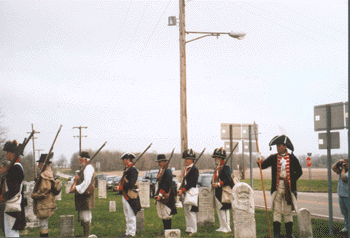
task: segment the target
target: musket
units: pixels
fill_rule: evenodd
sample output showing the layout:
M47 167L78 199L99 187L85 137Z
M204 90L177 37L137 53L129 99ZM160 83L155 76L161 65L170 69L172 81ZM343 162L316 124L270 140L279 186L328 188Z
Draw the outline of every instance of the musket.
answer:
M83 168L83 169L80 170L78 174L79 178L80 179L81 179L84 171L87 165L89 165L91 162L102 149L106 144L108 142L106 141L97 151L91 159L86 164ZM93 193L94 189L94 187L90 184L86 190L85 192L87 195L91 195ZM73 191L79 181L78 180L74 180L74 181L71 187L70 194ZM90 182L93 183L93 181Z
M159 180L159 182L162 181L163 176L165 171L165 168L166 170L173 156L175 148L172 150L172 151L171 155L168 161L165 166L163 171L159 178L158 182ZM159 195L160 187L158 187L157 191L155 196L158 196Z
M199 156L197 160L196 158L196 160L193 164L193 165L183 178L181 184L179 188L180 189L184 187L184 182L187 177L189 173L192 169L194 165L198 162L200 158L203 154L206 148L205 147Z
M269 216L268 211L266 197L264 184L263 177L261 162L261 155L259 151L258 140L256 127L255 120L254 122L254 128L256 143L257 150L258 156L258 161L260 172L262 184L262 188L263 192L265 206L267 218L268 224L269 234L270 238L272 237L271 232L270 224L269 220Z
M217 178L218 180L222 172L224 167L227 163L229 159L233 154L234 150L237 148L238 144L238 142L234 147L229 156L230 157L227 157L222 167L220 168L218 177ZM230 181L232 181L231 186L232 184L231 189L233 186L233 180ZM218 181L213 181L216 182Z
M61 130L62 126L61 124L56 135L50 149L48 154L47 154L42 167L40 170L39 175L38 173L38 178L36 180L34 187L35 188L40 184L41 180L41 173L45 170L47 165L49 164L49 160L50 154L51 154L56 141L59 134Z
M15 156L14 157L11 161L7 168L7 169L3 175L1 176L0 191L1 195L2 195L4 191L3 191L5 187L5 180L7 176L8 172L10 169L14 164L19 156L19 155L23 155L24 150L26 146L30 140L33 136L35 132L34 129L29 136L28 139L26 138L25 137L22 143L23 144L19 144L15 152Z
M126 175L126 172L137 163L138 160L145 154L147 150L151 147L152 143L142 152L142 153L132 164L131 166L125 169L123 173L122 178L121 178L119 183L118 186L120 186L124 179Z

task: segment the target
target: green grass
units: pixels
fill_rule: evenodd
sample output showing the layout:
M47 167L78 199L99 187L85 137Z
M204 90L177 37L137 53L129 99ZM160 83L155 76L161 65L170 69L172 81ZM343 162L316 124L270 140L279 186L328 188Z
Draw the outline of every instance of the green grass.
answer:
M311 192L323 192L327 193L328 191L328 181L326 180L313 180L315 181L311 181ZM300 192L310 192L310 184L309 180L298 180L297 183L297 191ZM262 190L262 183L260 179L253 179L253 184L254 190ZM264 179L264 183L265 189L266 191L270 191L271 185L271 179ZM337 192L337 181L332 181L332 192L335 193ZM250 185L250 179L242 179L241 182L244 182Z
M96 190L95 197L96 206L91 213L93 214L91 234L95 234L99 237L118 237L123 235L125 231L125 219L122 206L121 196L111 191L107 192L107 199L98 199L97 188ZM75 211L73 194L65 194L63 189L62 201L57 201L58 208L55 212L55 215L49 219L50 237L59 237L60 233L59 228L59 221L60 215L75 215L74 228L75 237L82 236L83 232L82 228L77 221L77 211ZM145 209L145 230L137 233L137 237L162 237L163 227L162 221L158 218L153 198L150 202L150 208ZM337 234L343 228L343 224L339 223L334 223L333 233L337 235L332 236L328 236L328 221L322 220L312 219L314 237L343 237ZM257 237L268 237L269 235L265 210L256 209L256 215L255 213ZM198 232L192 237L233 237L233 232L225 234L214 231L219 228L219 224L216 213L215 226L213 227L208 226L203 228L198 228ZM183 209L179 207L177 215L173 216L172 225L172 229L180 229L182 233L182 237L189 237L184 233L185 227L185 222ZM32 237L39 236L39 227L22 231L19 235L26 237ZM116 212L109 213L109 201L115 200L117 205ZM297 217L294 217L293 232L297 237L298 233ZM269 211L269 217L272 230L272 213ZM282 226L281 234L285 234L284 226ZM232 223L232 215L231 220Z

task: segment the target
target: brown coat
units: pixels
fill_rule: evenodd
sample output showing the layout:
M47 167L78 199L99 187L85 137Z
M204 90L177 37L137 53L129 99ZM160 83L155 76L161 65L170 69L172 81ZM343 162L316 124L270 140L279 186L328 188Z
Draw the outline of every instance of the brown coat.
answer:
M53 173L50 167L48 167L41 175L41 181L39 185L34 187L33 198L33 210L35 215L39 218L46 218L50 217L54 215L54 210L57 209L56 203L55 201L55 197L51 191L52 186L52 182L50 181L54 181L53 174Z

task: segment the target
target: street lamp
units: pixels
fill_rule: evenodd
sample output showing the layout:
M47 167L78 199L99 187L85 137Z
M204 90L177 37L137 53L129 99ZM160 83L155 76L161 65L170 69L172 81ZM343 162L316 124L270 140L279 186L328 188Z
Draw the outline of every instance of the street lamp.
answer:
M209 36L214 36L218 37L223 34L226 34L230 36L239 40L242 40L246 34L241 32L201 32L185 31L185 4L184 0L179 0L179 30L180 52L180 113L181 135L181 153L186 149L188 149L187 119L187 111L186 78L186 43L187 43ZM175 16L168 17L168 26L177 26L177 20ZM202 36L186 41L186 34L202 34Z

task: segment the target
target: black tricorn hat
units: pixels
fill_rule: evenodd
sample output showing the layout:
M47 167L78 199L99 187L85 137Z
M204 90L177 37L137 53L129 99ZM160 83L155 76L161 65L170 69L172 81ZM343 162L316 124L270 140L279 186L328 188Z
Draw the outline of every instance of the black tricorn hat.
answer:
M3 151L7 152L16 153L18 148L18 142L15 140L11 141L7 141L4 146L3 149Z
M41 154L40 159L36 162L43 163L44 163L47 156L47 154ZM49 162L48 160L48 163L53 163L49 160L52 158L53 158L54 152L51 152L49 157L48 158Z
M131 161L136 158L134 154L130 153L125 153L121 156L121 160L126 159L130 159L130 161Z
M219 148L216 148L213 153L212 157L215 158L217 157L222 159L226 159L226 152L223 148L223 147Z
M191 149L188 149L184 150L184 151L182 155L182 159L196 159L196 155L194 151Z
M83 151L82 151L80 155L80 157L89 159L90 157L89 152Z
M164 154L159 154L158 156L157 154L157 158L156 162L164 161L168 161L169 159L168 160Z
M276 136L271 140L269 144L270 148L270 150L272 149L271 146L273 145L277 145L281 144L286 145L288 149L290 149L293 153L294 149L293 145L290 139L285 135L280 135L282 136Z

